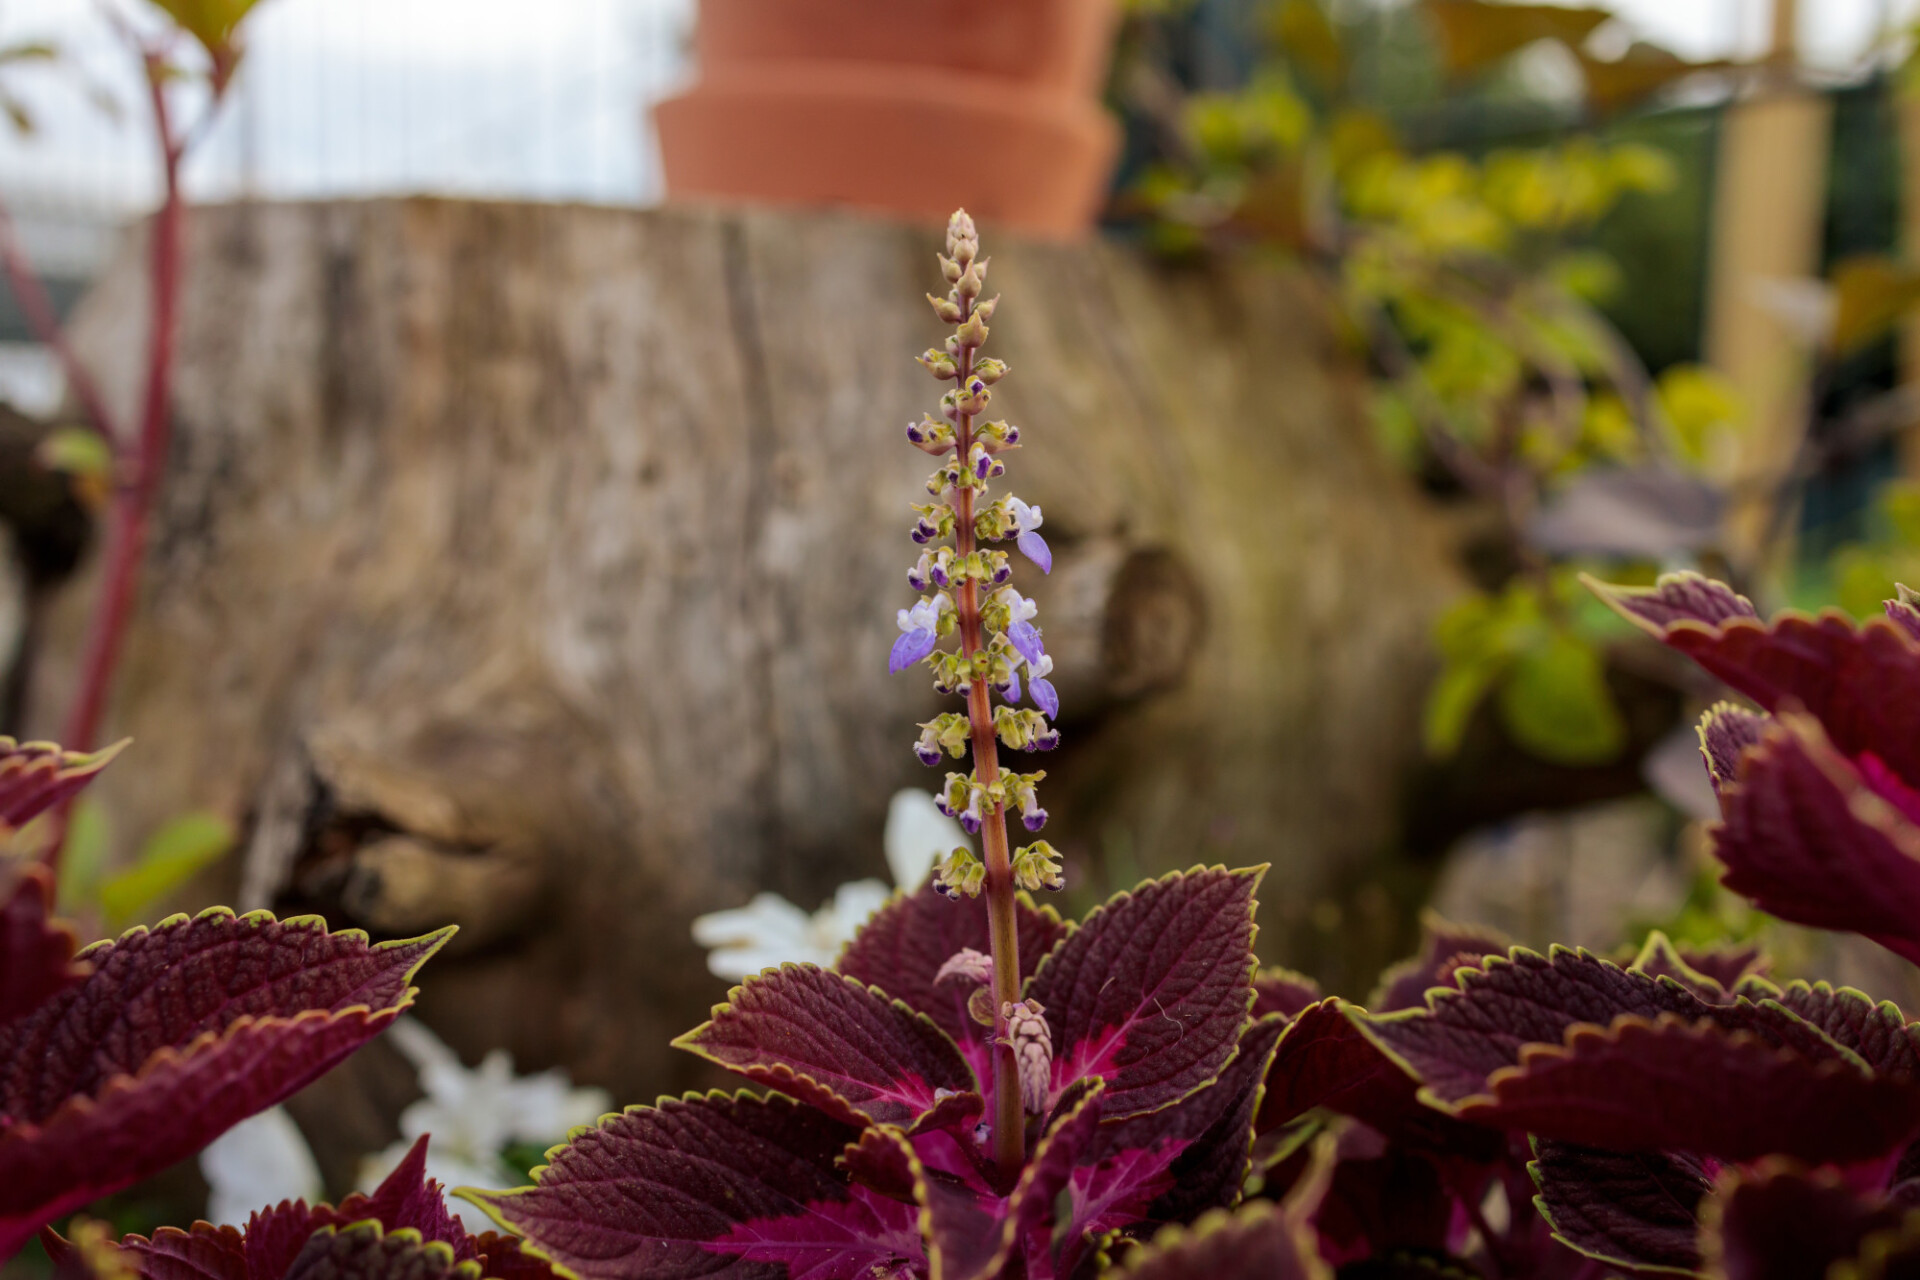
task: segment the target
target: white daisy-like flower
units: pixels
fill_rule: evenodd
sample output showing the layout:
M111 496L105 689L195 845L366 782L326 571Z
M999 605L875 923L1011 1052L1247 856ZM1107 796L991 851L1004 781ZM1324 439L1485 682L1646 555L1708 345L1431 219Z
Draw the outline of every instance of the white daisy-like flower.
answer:
M708 967L717 976L733 982L788 961L831 966L849 939L891 897L891 890L878 879L865 879L841 885L830 902L811 914L775 893L759 893L744 907L699 916L691 925L695 942L709 950ZM911 892L925 881L935 865L957 845L972 846L959 824L939 811L932 796L909 788L895 794L890 803L884 838L886 858L897 888Z
M211 1224L244 1227L254 1210L295 1198L317 1203L324 1191L321 1172L299 1128L284 1108L276 1106L254 1115L225 1132L201 1152L198 1165L210 1189L206 1217Z
M510 1054L497 1049L488 1053L477 1068L467 1068L449 1047L416 1019L400 1018L389 1031L393 1044L415 1065L426 1096L409 1105L400 1115L401 1140L361 1163L361 1189L372 1190L395 1167L422 1133L431 1135L425 1172L448 1188L467 1186L500 1191L518 1185L523 1179L501 1159L504 1149L514 1143L553 1145L564 1141L570 1128L590 1124L611 1109L611 1099L603 1089L574 1087L567 1073L557 1068L529 1076L515 1075ZM476 1206L450 1199L448 1203L471 1232L492 1229L492 1223Z

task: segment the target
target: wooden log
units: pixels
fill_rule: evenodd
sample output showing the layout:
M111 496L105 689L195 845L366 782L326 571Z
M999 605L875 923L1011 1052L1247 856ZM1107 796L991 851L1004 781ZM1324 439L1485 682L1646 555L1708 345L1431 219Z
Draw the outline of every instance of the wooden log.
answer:
M905 534L928 464L901 432L939 390L910 360L941 333L920 297L934 282L934 233L845 217L670 212L384 200L207 208L192 216L172 458L112 726L137 744L99 787L129 839L185 806L213 805L242 823L246 854L220 893L406 932L430 921L435 890L471 940L424 975L423 1014L468 1057L502 1043L528 1068L562 1061L627 1101L696 1083L698 1065L666 1045L723 994L688 937L688 919L770 888L812 907L843 879L884 873L879 836L890 792L939 780L911 759L912 725L941 707L921 678L883 670L913 549ZM1009 480L1042 509L1061 566L1050 582L1022 570L1059 656L1067 745L1046 759L1049 837L1069 854L1072 906L1130 876L1203 862L1274 863L1262 894L1262 947L1363 990L1379 960L1310 923L1332 886L1360 880L1394 840L1396 790L1414 758L1431 618L1455 588L1444 528L1369 445L1353 372L1330 338L1325 297L1306 274L1259 267L1168 270L1123 247L1026 245L984 227L1000 291L993 348L1015 368L995 402L1024 430ZM127 397L140 360L141 269L132 243L81 309L76 339L114 396ZM57 722L90 578L58 602L36 723Z

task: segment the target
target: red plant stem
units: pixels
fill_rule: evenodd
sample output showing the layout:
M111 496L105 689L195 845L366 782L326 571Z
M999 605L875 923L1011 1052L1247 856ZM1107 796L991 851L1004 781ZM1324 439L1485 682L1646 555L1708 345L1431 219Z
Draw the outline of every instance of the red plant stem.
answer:
M19 244L11 217L4 204L0 204L0 263L4 268L11 290L36 338L53 352L90 426L110 442L117 433L104 399L67 340L50 297Z
M989 919L994 1021L993 1139L995 1160L1004 1175L1014 1176L1025 1161L1025 1115L1013 1047L1008 1043L1005 1007L1020 999L1020 974L1013 874L1003 806L991 805L983 807L982 833L985 894ZM967 703L976 780L988 788L998 779L997 744L986 675L976 671L972 678ZM984 651L977 581L969 575L958 584L956 605L962 653L968 657ZM959 485L956 503L956 542L962 563L975 551L973 487ZM973 415L963 413L957 423L957 456L964 478L973 439ZM973 373L974 349L962 347L959 354L957 387L965 389ZM962 321L972 314L972 299L964 300Z
M184 147L175 137L164 89L165 69L157 51L142 51L155 130L162 154L165 196L152 225L150 246L151 310L146 376L137 437L133 442L121 441L116 460L116 483L110 515L101 594L91 619L83 654L79 686L62 741L69 750L91 750L122 650L146 543L150 513L166 458L170 435L168 407L181 266L183 205L179 171ZM48 848L47 863L56 870L64 839L56 839Z

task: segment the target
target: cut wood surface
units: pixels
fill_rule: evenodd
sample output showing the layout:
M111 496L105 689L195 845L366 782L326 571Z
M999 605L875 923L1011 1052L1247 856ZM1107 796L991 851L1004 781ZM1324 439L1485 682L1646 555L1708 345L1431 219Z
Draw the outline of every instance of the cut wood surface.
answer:
M239 821L245 848L223 890L246 906L324 909L336 922L406 932L438 922L436 896L467 933L424 977L423 1015L469 1057L504 1043L525 1069L560 1061L627 1102L701 1081L697 1064L666 1046L724 993L687 937L690 917L771 889L813 907L841 880L884 873L879 831L893 789L939 782L911 758L914 725L942 707L918 673L888 678L884 664L915 550L906 533L930 463L902 434L940 390L911 360L943 332L921 297L937 284L935 232L844 217L385 201L221 206L193 212L169 473L110 731L136 743L98 788L125 843L182 808L211 805ZM994 402L1024 433L1007 480L1044 513L1059 564L1051 581L1025 576L1060 664L1066 746L1045 758L1048 837L1070 857L1071 897L1193 862L1273 863L1261 891L1262 950L1362 990L1383 953L1345 941L1397 922L1328 923L1332 896L1366 880L1392 840L1397 789L1416 758L1431 618L1456 588L1442 525L1372 448L1354 374L1330 337L1325 300L1305 275L1248 266L1171 270L1115 245L1024 245L986 227L998 310L991 349L1014 367ZM141 365L141 251L131 243L81 309L77 342L124 400ZM57 604L34 715L43 733L58 721L91 577Z

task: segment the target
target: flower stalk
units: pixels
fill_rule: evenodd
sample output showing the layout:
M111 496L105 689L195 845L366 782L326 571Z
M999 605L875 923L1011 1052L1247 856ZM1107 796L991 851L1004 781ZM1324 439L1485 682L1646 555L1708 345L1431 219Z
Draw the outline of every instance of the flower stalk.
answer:
M928 295L936 314L955 329L942 348L930 349L918 359L937 380L955 384L942 396L942 419L927 417L906 427L910 443L943 461L926 485L935 502L915 508L914 541L928 547L907 578L924 599L902 611L889 667L896 672L923 660L933 669L936 690L965 697L965 717L951 712L925 724L914 752L928 766L971 750L973 772L949 774L940 806L983 840L981 857L957 848L940 868L939 885L950 896L986 894L991 950L990 991L994 1038L992 1158L1010 1176L1024 1162L1027 1113L1045 1107L1044 1050L1010 1030L1010 1019L1024 1026L1031 1015L1022 1000L1015 907L1017 890L1061 887L1058 864L1044 840L1017 851L1010 846L1005 819L1010 805L1019 807L1026 829L1037 830L1046 821L1033 787L1045 775L1002 772L998 749L1048 750L1059 740L1047 720L1059 709L1033 603L1011 586L1007 554L982 545L1009 539L1044 571L1050 570L1050 552L1038 531L1042 512L1010 495L988 502L989 483L1007 470L1000 454L1019 446L1018 427L982 419L994 384L1009 372L1003 362L980 356L998 298L981 298L989 260L980 256L975 226L963 210L950 220L941 268L951 288L945 297ZM938 649L940 638L957 633L959 644L952 652ZM1025 668L1024 690L1040 710L1020 709Z

